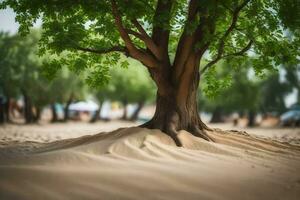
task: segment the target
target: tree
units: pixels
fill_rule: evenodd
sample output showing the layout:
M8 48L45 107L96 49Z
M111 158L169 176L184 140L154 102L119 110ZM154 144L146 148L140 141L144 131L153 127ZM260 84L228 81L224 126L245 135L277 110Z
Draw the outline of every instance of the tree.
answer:
M29 94L28 90L33 87L37 84L36 80L39 78L38 71L41 65L36 55L37 43L39 36L38 32L34 31L30 35L25 38L21 38L17 35L13 36L9 36L7 35L1 38L2 48L1 53L2 61L0 70L1 74L0 76L1 88L6 99L6 113L7 118L9 117L8 106L11 97L15 97L21 93L23 95L25 104L24 107L24 112L26 123L32 123L34 120L34 115L32 111L32 100Z
M226 98L224 103L228 105L228 108L232 110L236 110L241 113L246 113L248 116L248 122L247 126L251 127L255 125L255 118L259 108L260 98L261 94L260 93L259 86L259 82L254 80L250 78L247 72L249 71L245 70L244 72L238 72L234 73L232 86L228 88L229 89L225 91L225 95L230 96L230 98Z
M98 110L96 111L90 121L92 123L93 123L99 120L103 119L101 116L102 107L104 102L107 100L111 99L112 93L112 89L111 85L106 85L101 87L95 88L93 88L92 92L99 106Z
M25 102L24 111L25 119L26 123L37 122L40 117L40 113L43 107L56 101L62 103L66 103L67 107L70 102L70 98L74 92L76 91L76 97L80 98L83 94L83 83L79 78L72 73L64 69L50 82L43 74L42 70L45 66L44 65L47 60L46 58L39 58L36 53L37 51L37 45L40 35L38 31L32 31L32 33L25 38L21 37L17 35L11 36L7 34L1 33L0 37L1 53L0 84L1 92L5 99L4 108L0 108L4 111L4 121L9 121L9 111L8 113L9 102L11 98L15 98L22 94Z
M240 114L247 114L249 122L248 121L248 126L254 126L255 118L256 114L259 110L261 98L261 80L256 80L255 77L251 76L250 69L251 63L252 62L248 61L243 63L239 66L238 70L231 70L227 67L229 63L222 63L221 67L219 71L214 71L207 74L210 76L217 77L217 83L211 85L205 82L203 85L203 90L206 91L207 90L215 92L207 92L208 97L203 96L200 100L204 103L203 108L207 111L211 111L213 114L211 122L222 122L222 117L226 114L230 114L234 112L238 112Z
M259 87L260 87L261 92L260 109L263 113L272 112L276 112L277 115L282 114L285 110L286 112L286 108L284 100L287 95L292 91L292 86L291 86L285 81L280 82L279 73L272 73L263 81L262 82Z
M149 78L146 71L138 66L141 65L133 60L129 60L129 65L125 68L117 68L113 69L111 73L114 78L110 82L111 87L110 88L110 100L120 101L123 105L124 111L122 118L124 120L131 120L133 121L137 119L138 115L145 103L151 101L155 95L154 92L154 87ZM131 116L127 116L127 105L130 103L137 103L137 107Z
M257 72L273 67L283 60L296 63L299 52L299 37L298 33L293 40L287 40L283 32L283 28L292 27L299 27L299 20L288 24L284 18L286 11L299 13L299 0L288 0L293 4L287 4L283 1L265 0L226 0L222 1L210 0L155 0L148 1L132 0L109 0L97 1L81 0L53 1L25 0L21 1L13 0L4 0L1 4L2 9L9 5L16 12L21 32L26 33L35 20L40 17L43 22L42 51L49 51L57 54L64 53L68 55L54 62L67 64L81 69L94 67L93 77L101 82L106 82L109 66L116 64L121 53L140 61L148 70L157 87L156 111L153 117L144 127L160 129L173 138L177 145L181 145L176 135L178 130L186 130L207 140L211 140L205 132L208 127L200 120L196 100L197 93L200 77L219 61L223 59L231 60L232 63L236 63L248 56L247 52L251 50L255 58L254 66ZM175 52L169 52L171 43L177 43ZM200 69L200 63L206 59L209 61ZM174 60L169 56L174 54Z
M0 96L1 100L0 105L0 123L8 122L10 121L9 106L10 99L17 96L19 92L19 89L17 85L18 76L16 74L16 67L13 63L13 58L15 54L15 47L17 39L18 38L14 36L10 36L6 33L1 32L0 35Z
M81 77L76 76L73 72L64 68L64 69L60 70L58 74L53 78L49 77L47 78L50 78L50 83L48 79L48 81L47 98L51 108L52 113L52 117L51 122L55 122L59 121L58 118L55 104L57 103L64 104L64 119L62 120L66 121L69 120L69 107L71 103L75 100L79 100L83 99L86 94L87 89L84 85L82 80ZM51 63L50 62L49 64L47 60L44 63L46 68L47 68L51 67Z

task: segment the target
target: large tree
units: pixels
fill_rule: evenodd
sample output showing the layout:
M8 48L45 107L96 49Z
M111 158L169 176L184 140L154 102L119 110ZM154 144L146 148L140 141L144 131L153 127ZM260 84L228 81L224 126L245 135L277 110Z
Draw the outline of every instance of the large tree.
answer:
M294 40L287 40L283 31L286 26L291 26L295 31L299 24L299 16L299 0L288 0L289 4L282 0L188 0L104 0L100 1L84 0L67 0L63 1L51 0L46 1L36 0L4 0L1 7L11 6L17 14L16 20L20 23L20 31L25 33L37 18L42 18L43 23L42 50L49 50L53 53L66 55L61 59L53 61L55 64L62 63L72 66L78 70L86 67L95 69L92 74L99 83L107 79L108 67L112 64L116 64L121 53L140 61L148 70L158 89L157 94L156 112L151 120L143 126L160 129L173 138L177 145L181 145L176 135L178 130L186 130L207 140L211 140L205 132L208 127L199 119L196 97L200 77L219 61L226 58L236 63L244 58L251 49L257 71L275 66L283 60L296 62L296 55L299 55L298 38L296 33ZM200 62L207 58L206 64L201 67ZM295 12L292 18L287 13Z

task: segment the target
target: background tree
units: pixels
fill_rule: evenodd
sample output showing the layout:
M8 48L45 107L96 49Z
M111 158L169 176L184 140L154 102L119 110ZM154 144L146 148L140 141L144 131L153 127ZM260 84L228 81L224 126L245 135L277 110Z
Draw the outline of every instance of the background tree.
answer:
M300 65L296 65L298 66L288 66L286 69L286 75L285 77L288 83L292 88L296 89L297 93L297 103L300 104Z
M65 68L65 69L60 70L54 78L52 77L51 81L48 80L48 91L47 89L48 104L50 104L52 113L52 117L51 122L55 122L59 121L58 118L55 105L58 103L64 105L64 119L62 120L66 121L69 120L69 107L72 102L76 100L82 100L85 96L87 92L87 88L84 84L81 77L77 76L72 72L70 71ZM51 67L51 63L47 63L45 60L46 68ZM48 77L48 75L45 76Z
M9 115L8 110L8 106L11 97L15 97L19 94L22 94L24 99L24 112L26 123L32 123L34 120L34 115L32 111L32 100L30 95L27 89L34 87L39 76L38 71L41 66L41 64L36 54L37 47L37 43L39 38L38 32L34 31L24 39L18 36L3 36L7 38L2 38L1 42L5 47L3 45L1 56L3 56L1 64L1 81L1 86L3 93L6 96L7 102L6 110L7 114L7 118Z
M122 118L124 120L130 120L134 121L138 118L139 113L145 104L145 103L153 101L153 97L155 96L155 88L148 76L146 70L138 66L141 65L133 60L129 60L128 66L125 68L117 68L113 69L111 73L114 78L110 81L111 89L111 99L114 100L119 101L123 104L124 110ZM127 106L129 103L133 104L137 104L137 108L134 111L131 116L128 116L127 111Z
M210 72L207 75L211 78L217 78L216 82L211 85L210 82L203 84L203 90L206 91L207 90L208 97L202 99L204 102L204 108L208 111L212 111L212 117L211 122L222 122L224 116L236 112L240 115L247 114L249 122L247 126L254 126L255 118L256 114L259 110L259 107L261 99L261 95L260 84L261 80L256 80L256 78L252 76L249 70L249 66L251 66L251 62L245 62L240 65L238 69L229 71L231 69L225 66L230 63L222 63L221 68L222 70ZM233 74L229 76L228 74Z
M43 69L47 60L46 58L39 58L37 54L37 43L40 36L39 32L35 30L25 38L21 37L17 35L11 36L7 34L1 33L0 38L1 52L0 85L2 96L6 97L5 104L3 109L4 113L4 120L9 121L9 103L11 98L17 98L21 93L24 99L24 115L26 123L31 123L39 121L41 111L45 106L55 102L66 104L66 108L67 108L73 98L82 98L84 94L84 85L80 78L64 68L51 82L43 74ZM65 117L67 120L67 110L69 109L65 109Z
M85 68L93 68L96 80L107 80L108 67L118 62L119 54L114 52L122 53L139 61L147 68L158 89L157 96L156 111L153 118L144 127L160 129L172 137L177 145L181 145L176 136L178 130L184 129L204 139L211 140L205 132L208 127L200 120L196 100L197 93L200 77L221 59L227 59L236 64L246 56L246 52L251 49L255 58L254 65L257 73L280 64L284 61L297 64L297 55L299 55L299 38L297 33L293 40L287 40L283 32L283 27L291 27L291 31L299 26L299 20L288 23L286 11L299 13L299 0L289 0L290 4L286 4L282 1L264 0L227 0L223 1L191 0L164 0L150 1L130 0L126 1L120 0L88 1L84 0L72 1L51 1L25 0L21 1L13 0L4 0L1 4L2 9L8 6L12 7L17 14L16 18L20 24L20 31L25 33L37 18L41 17L43 22L42 50L48 50L52 53L59 54L63 52L69 55L54 62ZM174 59L169 56L169 41L178 41ZM208 60L207 64L200 69L200 61Z
M275 112L275 114L279 115L286 111L286 107L284 99L291 91L292 93L292 87L285 81L280 81L280 77L279 73L273 73L269 75L268 75L264 81L260 84L261 96L260 109L263 114L269 113L271 112Z
M97 111L94 114L90 121L92 123L98 121L96 120L101 120L103 119L101 115L102 107L103 107L103 103L108 100L113 99L110 97L114 96L112 94L112 85L106 85L104 86L95 88L94 87L92 91L93 95L97 102L99 107Z
M17 37L15 36L11 36L6 33L1 32L0 35L0 96L1 100L0 105L0 123L10 122L9 105L9 103L11 98L16 98L20 92L18 86L18 77L16 73L17 69L17 65L16 67L13 62L12 62L14 58L16 48L15 48L17 41Z

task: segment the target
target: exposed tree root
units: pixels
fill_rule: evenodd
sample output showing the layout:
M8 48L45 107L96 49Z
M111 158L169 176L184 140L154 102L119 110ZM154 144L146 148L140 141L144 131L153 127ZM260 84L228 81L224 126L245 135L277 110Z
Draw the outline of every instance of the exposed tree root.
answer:
M215 140L208 135L206 131L208 130L212 130L212 129L208 127L202 122L196 125L193 125L191 128L181 129L178 130L176 127L176 123L172 122L166 123L166 125L161 123L154 123L153 120L151 120L147 122L139 126L139 127L153 129L159 129L166 134L172 138L177 146L182 148L182 144L180 140L178 139L177 134L178 136L178 131L180 130L184 130L189 132L196 137L198 137L211 142L215 142Z
M208 141L215 142L215 140L208 135L205 129L200 130L197 126L194 126L191 130L190 132L189 130L190 133L197 137L199 137Z
M165 133L168 135L172 138L176 145L176 146L181 147L183 146L181 142L178 138L177 136L178 132L176 130L170 129Z

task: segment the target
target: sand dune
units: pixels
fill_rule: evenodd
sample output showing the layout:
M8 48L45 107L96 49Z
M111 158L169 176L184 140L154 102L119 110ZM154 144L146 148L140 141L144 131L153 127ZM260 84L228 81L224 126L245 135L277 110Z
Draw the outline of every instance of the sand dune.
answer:
M58 141L50 143L26 142L8 142L0 144L0 199L150 199L238 199L299 199L300 193L300 146L263 139L236 132L225 132L218 130L209 134L215 139L217 143L211 143L195 137L184 131L180 131L179 137L185 147L178 148L168 136L157 130L151 130L134 127L121 129L108 133L101 133L96 135Z

